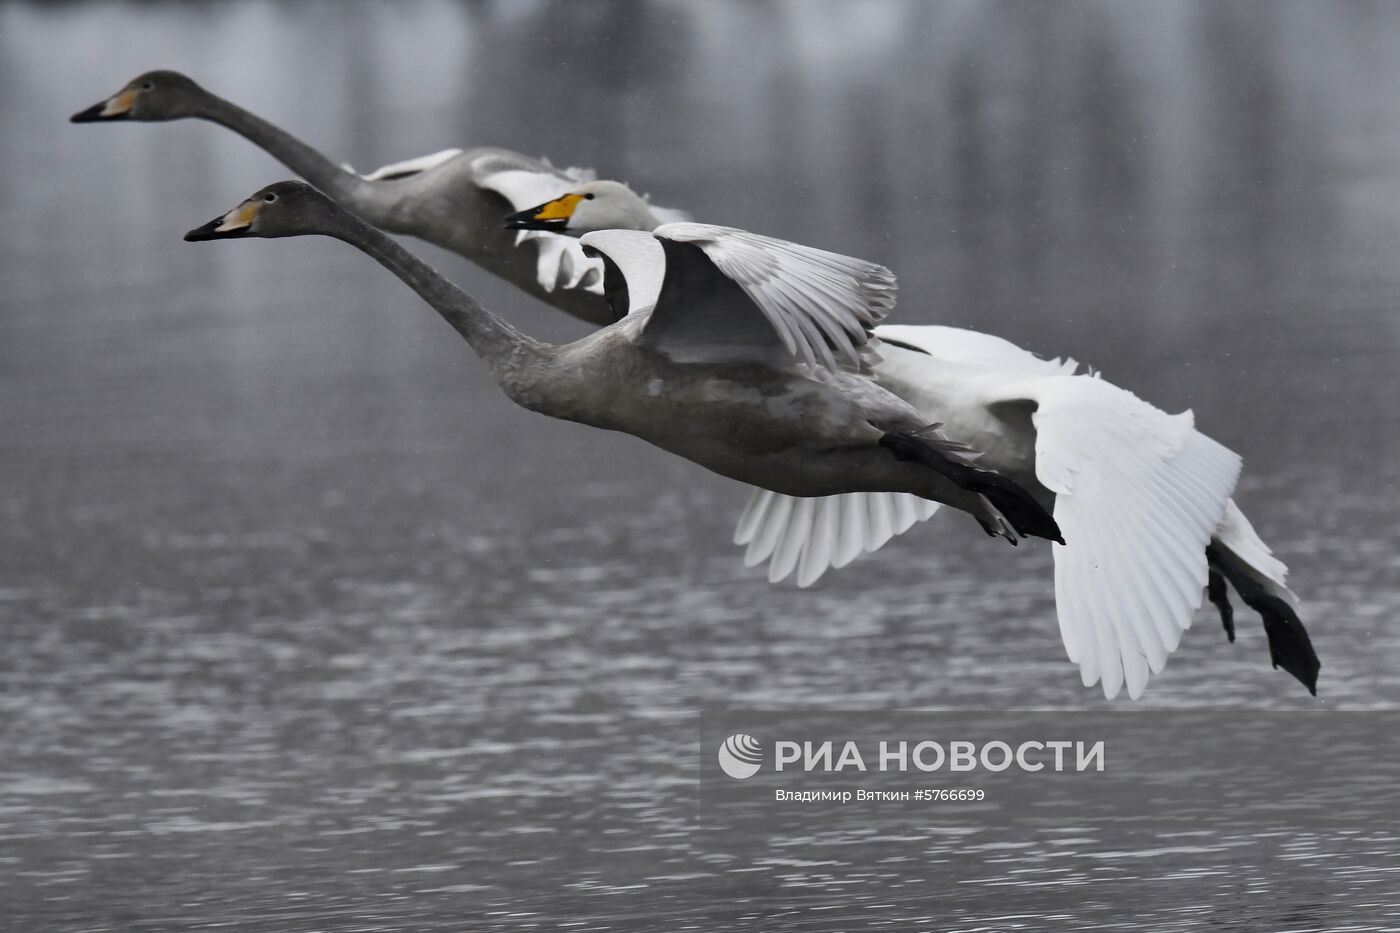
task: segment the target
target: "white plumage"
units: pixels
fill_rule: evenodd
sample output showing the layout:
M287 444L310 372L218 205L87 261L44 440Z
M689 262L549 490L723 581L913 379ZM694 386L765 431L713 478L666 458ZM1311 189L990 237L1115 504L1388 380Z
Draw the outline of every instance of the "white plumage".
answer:
M947 327L883 326L876 329L876 379L944 427L949 436L985 453L978 465L999 470L1054 497L1054 515L1068 544L1054 545L1056 610L1063 642L1086 687L1099 682L1110 699L1125 686L1131 698L1141 696L1151 674L1160 672L1202 602L1209 569L1205 549L1213 540L1228 547L1269 591L1297 605L1284 583L1287 569L1271 553L1230 498L1240 472L1240 457L1196 430L1190 412L1172 416L1094 375L1077 375L1074 360L1044 360L998 337ZM798 569L798 585L809 586L830 567L839 567L931 516L936 509L917 509L890 523L870 496L846 495L806 503L758 490L745 509L735 534L750 566L769 560L769 578L777 582ZM858 517L853 532L841 520L849 511Z
M666 261L662 246L650 232L613 229L586 233L578 241L583 247L597 250L607 255L618 267L625 279L629 295L628 316L652 311L656 305L665 275Z
M1222 518L1241 466L1237 455L1191 428L1189 418L1171 418L1111 384L1083 377L1054 377L1021 393L1038 403L1034 415L1036 477L1055 494L1054 514L1069 544L1054 546L1057 617L1068 656L1079 665L1085 686L1102 681L1105 694L1112 698L1126 682L1130 697L1140 697L1150 674L1161 671L1202 601L1208 572L1205 550Z
M732 228L696 223L672 223L659 226L653 234L660 239L697 245L721 273L738 284L764 315L789 352L813 366L836 369L838 355L844 364L857 368L860 364L859 347L866 343L866 335L895 304L896 279L889 269L877 264Z
M741 516L734 537L735 544L746 545L745 566L757 566L781 551L787 556L782 562L774 558L769 567L769 580L775 583L787 578L796 568L798 586L810 586L829 568L842 568L862 553L875 551L894 536L905 532L916 523L930 518L938 509L940 504L905 493L849 493L837 496L803 500L756 488Z
M403 178L428 171L461 154L463 150L456 148L449 148L423 156L385 165L361 176L368 181L376 181Z

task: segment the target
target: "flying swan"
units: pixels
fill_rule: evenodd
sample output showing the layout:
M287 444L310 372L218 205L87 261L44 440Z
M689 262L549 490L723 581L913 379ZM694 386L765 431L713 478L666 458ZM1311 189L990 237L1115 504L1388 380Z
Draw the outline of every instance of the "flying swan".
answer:
M1172 416L1092 374L1079 374L1075 361L1043 360L1003 339L974 331L938 326L879 325L869 341L871 373L880 386L909 403L948 437L982 453L977 463L1013 480L1051 510L1070 544L1054 547L1056 606L1062 640L1086 687L1099 683L1110 700L1126 685L1130 698L1140 697L1151 673L1160 673L1208 593L1233 643L1234 627L1227 583L1262 617L1272 661L1315 693L1320 664L1297 612L1298 598L1285 584L1287 569L1270 551L1231 498L1241 467L1240 457L1196 430L1191 412ZM794 497L764 487L755 490L738 523L734 540L745 547L749 567L767 562L773 583L796 573L798 586L810 586L829 568L840 568L935 514L939 503L898 492L850 492L834 497ZM607 228L645 229L635 194L625 187L596 182L506 218L507 226L581 236L585 248L615 244L624 236ZM627 313L630 291L652 291L658 270L635 264L608 269L604 286L619 315Z
M583 255L576 240L543 231L506 232L500 225L501 216L529 205L567 195L594 178L594 172L578 168L556 168L548 162L499 148L450 149L386 166L364 175L336 163L297 138L256 115L209 92L181 73L158 69L134 78L116 94L70 117L73 123L132 121L159 122L191 118L208 120L238 133L367 221L389 232L414 236L456 253L570 315L595 325L611 324L615 319L602 295L600 264ZM683 212L657 207L626 189L645 216L638 221L649 229L664 222L688 219ZM535 242L536 251L519 248L526 242Z
M569 345L548 345L527 337L489 312L391 239L305 183L289 181L267 187L225 214L186 235L188 241L318 234L341 239L373 257L409 285L465 337L508 397L525 408L557 418L629 433L722 475L787 496L811 497L861 490L910 493L967 511L990 533L1062 539L1054 520L1036 500L1012 482L975 464L967 446L946 440L915 408L876 384L867 372L869 332L893 304L895 281L889 270L872 263L728 228L686 223L664 225L652 234L614 230L595 234L583 245L600 253L615 288L618 268L628 274L628 312L622 320Z

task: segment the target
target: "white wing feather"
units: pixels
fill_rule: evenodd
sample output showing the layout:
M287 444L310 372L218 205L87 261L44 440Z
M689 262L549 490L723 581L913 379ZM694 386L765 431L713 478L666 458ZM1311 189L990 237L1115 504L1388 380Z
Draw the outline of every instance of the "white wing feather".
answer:
M411 176L430 170L462 154L463 150L455 148L449 148L427 155L386 165L362 176L365 180L374 181Z
M626 282L628 291L629 316L649 311L655 307L664 280L666 259L661 244L648 232L616 229L588 232L576 242L606 254L618 267Z
M653 232L657 238L698 245L719 271L739 285L769 321L787 350L811 366L838 367L833 351L851 366L860 366L859 348L867 342L869 332L888 312L895 303L896 279L887 268L873 263L727 227L689 223L673 223L660 226Z
M911 346L924 351L935 358L970 365L982 365L1002 370L1008 374L1041 375L1074 375L1080 365L1071 358L1044 359L1000 337L960 328L934 325L881 325L875 331L875 336Z
M817 498L795 498L756 488L739 519L734 536L735 544L748 545L744 560L750 568L769 560L769 581L777 583L796 570L798 587L811 586L829 568L842 568L861 553L875 551L891 538L932 517L940 504L906 493L853 493Z
M1233 501L1229 500L1226 504L1225 514L1215 533L1215 538L1225 545L1248 566L1249 570L1257 577L1269 592L1283 599L1296 609L1300 604L1299 598L1286 584L1288 569L1286 565L1272 554L1271 550L1259 537L1249 521Z
M1237 455L1193 429L1190 412L1172 417L1107 382L1081 378L1048 380L1022 395L1039 404L1032 418L1036 428L1036 474L1041 483L1057 495L1053 514L1068 543L1054 546L1057 614L1067 655L1078 664L1086 687L1100 681L1106 697L1113 698L1126 683L1130 697L1140 697L1150 673L1160 672L1201 603L1208 570L1204 551L1224 515L1242 463Z

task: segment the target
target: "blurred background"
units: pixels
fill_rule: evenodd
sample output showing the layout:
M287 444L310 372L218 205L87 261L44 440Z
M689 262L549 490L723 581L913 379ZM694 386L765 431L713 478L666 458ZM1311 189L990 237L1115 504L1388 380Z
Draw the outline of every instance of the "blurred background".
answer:
M764 918L771 928L815 928L879 916L898 929L994 916L1011 890L1028 917L1050 918L1069 905L1118 930L1131 902L1148 930L1176 929L1174 862L1192 865L1189 901L1241 923L1232 844L1162 857L1087 904L1071 890L1101 872L1094 847L1133 847L1107 828L1007 855L999 843L904 825L898 838L706 839L693 806L697 709L1105 708L1065 658L1055 623L1050 552L1034 542L1015 551L946 514L806 591L768 585L728 542L744 490L638 442L513 409L460 340L393 278L347 246L314 238L191 246L180 235L289 172L238 137L204 122L70 126L66 119L150 68L175 68L360 170L450 146L496 145L598 170L697 216L883 262L900 274L899 321L973 326L1048 356L1071 354L1170 412L1193 407L1199 427L1246 457L1237 501L1291 569L1323 667L1317 700L1270 664L1256 616L1242 612L1235 646L1205 610L1141 702L1120 708L1394 709L1400 701L1397 367L1400 351L1400 5L1381 2L646 2L6 3L0 6L0 742L0 912L35 929L189 928L237 917L240 929L365 928L560 927L701 929ZM585 330L452 255L414 241L410 247L530 334L565 341ZM1350 903L1311 894L1297 867L1253 878L1296 928ZM1023 883L1052 854L1065 888ZM973 884L947 884L950 853ZM1255 839L1275 867L1300 864Z

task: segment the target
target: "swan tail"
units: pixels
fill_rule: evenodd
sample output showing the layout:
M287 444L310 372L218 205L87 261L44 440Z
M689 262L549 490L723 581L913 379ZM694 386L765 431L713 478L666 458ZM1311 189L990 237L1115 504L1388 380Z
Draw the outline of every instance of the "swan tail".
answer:
M1211 570L1207 594L1220 613L1227 636L1234 642L1233 612L1227 593L1227 580L1247 607L1259 613L1263 622L1273 668L1284 670L1304 685L1315 697L1317 680L1321 665L1305 627L1297 612L1298 598L1285 584L1287 567L1273 555L1231 499L1206 554Z
M1288 569L1262 540L1237 505L1231 499L1226 502L1225 512L1215 532L1214 539L1230 550L1249 567L1252 574L1267 591L1296 608L1300 603L1299 597L1286 585Z
M898 459L922 463L966 490L981 495L1020 535L1039 537L1065 544L1059 527L1054 518L1032 495L1015 482L995 472L981 469L973 465L974 452L965 445L940 436L936 424L915 432L883 435L879 443L891 450ZM983 526L991 534L1001 533L983 521Z

